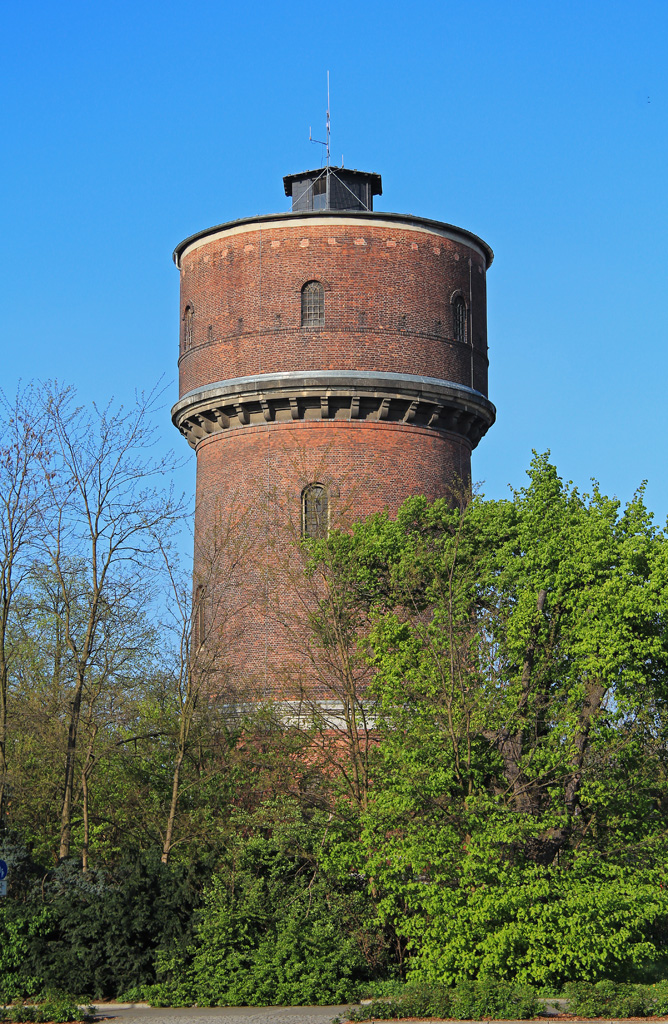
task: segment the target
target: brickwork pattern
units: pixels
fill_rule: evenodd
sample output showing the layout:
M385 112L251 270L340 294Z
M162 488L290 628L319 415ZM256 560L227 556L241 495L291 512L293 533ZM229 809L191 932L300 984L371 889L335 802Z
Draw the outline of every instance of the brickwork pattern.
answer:
M185 249L181 257L181 285L179 366L181 396L218 382L273 373L343 370L411 374L455 382L487 394L486 259L475 245L431 230L384 221L381 214L371 214L352 223L332 216L331 223L277 219L218 229ZM431 499L451 493L469 482L471 443L453 430L399 422L319 418L272 422L209 434L197 442L197 472L195 580L206 587L210 633L222 636L227 676L258 696L292 696L289 673L309 673L308 659L295 671L295 632L288 624L299 619L300 598L295 588L290 540L300 535L301 491L313 481L327 485L333 522L342 523L385 509L393 515L407 495L423 494ZM237 516L239 525L231 534L245 537L246 553L224 580L209 571L209 550L218 524ZM322 328L301 328L301 289L312 279L324 285L325 316ZM462 296L468 310L466 343L455 340L453 299Z
M206 384L253 374L312 369L356 369L419 374L463 383L487 394L487 345L485 267L480 253L465 244L429 232L365 222L350 226L334 221L330 227L305 223L294 225L277 223L218 237L187 252L181 261L180 395ZM319 280L325 287L325 326L312 330L301 329L301 288L309 280ZM460 293L470 308L469 331L473 337L473 375L470 339L464 344L454 341L453 298ZM192 310L192 338L187 338L185 324L186 309Z
M392 515L409 494L424 494L430 499L456 492L468 478L470 448L463 439L424 428L353 421L349 423L302 422L289 426L249 427L241 434L217 434L198 445L196 518L201 559L197 569L201 579L206 579L207 528L233 509L235 515L253 520L248 533L248 554L233 583L233 609L224 594L216 596L215 607L227 606L225 657L235 666L237 677L262 695L275 692L279 685L286 696L296 697L280 680L282 666L295 665L295 642L308 595L298 593L299 573L293 574L295 554L291 542L301 534L301 492L309 483L321 482L329 489L331 521L340 525L385 509ZM332 696L323 690L318 696Z

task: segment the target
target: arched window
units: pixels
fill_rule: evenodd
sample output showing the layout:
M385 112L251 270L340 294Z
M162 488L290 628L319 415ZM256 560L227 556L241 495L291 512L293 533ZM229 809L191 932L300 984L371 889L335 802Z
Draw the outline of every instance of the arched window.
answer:
M304 327L314 327L324 325L325 320L324 299L324 289L321 283L317 281L309 281L303 286L301 294L301 325Z
M192 347L193 337L193 323L194 311L192 305L187 305L184 312L183 321L183 350L187 351Z
M466 338L467 310L465 301L461 295L457 295L452 303L453 311L453 332L455 340L462 343L466 343Z
M317 539L326 537L328 532L328 496L326 487L318 482L306 487L302 493L302 536Z

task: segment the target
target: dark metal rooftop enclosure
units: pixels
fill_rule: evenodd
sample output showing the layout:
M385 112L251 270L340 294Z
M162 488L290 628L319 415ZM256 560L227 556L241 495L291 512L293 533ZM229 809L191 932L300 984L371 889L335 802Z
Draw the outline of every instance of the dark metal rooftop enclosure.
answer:
M327 167L285 176L283 180L286 195L292 199L292 210L296 212L319 210L336 210L373 211L373 196L382 194L382 182L379 174L338 167Z

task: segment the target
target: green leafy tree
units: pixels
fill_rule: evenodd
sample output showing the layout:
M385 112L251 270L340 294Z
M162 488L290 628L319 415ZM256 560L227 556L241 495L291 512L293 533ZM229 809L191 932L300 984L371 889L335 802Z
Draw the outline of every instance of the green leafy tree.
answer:
M585 497L563 482L544 456L533 459L528 486L503 502L476 500L462 507L409 499L395 521L381 515L330 541L368 608L372 629L361 639L377 672L373 686L381 709L372 801L362 819L362 841L341 854L341 863L365 872L385 916L410 945L413 974L434 980L489 974L543 981L627 971L660 953L668 904L664 892L665 715L668 601L665 536L654 528L639 494L625 510L597 490ZM650 760L654 768L653 782L639 766Z

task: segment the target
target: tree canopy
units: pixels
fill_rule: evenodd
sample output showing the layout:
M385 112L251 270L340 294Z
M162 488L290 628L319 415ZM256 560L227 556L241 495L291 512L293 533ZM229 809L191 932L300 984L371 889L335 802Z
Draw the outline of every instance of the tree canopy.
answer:
M259 700L235 716L209 683L217 675L191 645L193 601L170 552L169 533L179 509L154 486L152 462L131 463L122 505L110 504L111 523L133 530L128 559L99 572L104 532L88 530L81 487L54 448L74 453L64 438L73 422L61 417L59 429L23 462L4 456L3 474L24 473L3 507L23 531L12 563L5 548L3 641L2 768L5 794L2 850L10 865L10 894L0 907L4 986L15 993L60 983L76 961L80 984L96 995L135 990L166 1001L322 1001L352 998L361 984L396 977L448 984L489 978L554 986L570 980L663 978L668 934L668 863L665 820L668 803L668 544L638 492L626 506L593 488L585 495L561 478L546 454L533 457L526 485L502 500L409 498L394 519L382 513L322 538L286 539L286 585L299 586L302 621L290 624L319 689L300 718ZM104 950L109 923L130 903L142 908L111 965ZM99 482L104 474L89 430L77 472ZM216 555L252 558L252 550L230 530ZM172 640L159 616L162 592L177 625ZM127 420L105 412L100 440ZM150 474L150 517L143 514L145 472Z

